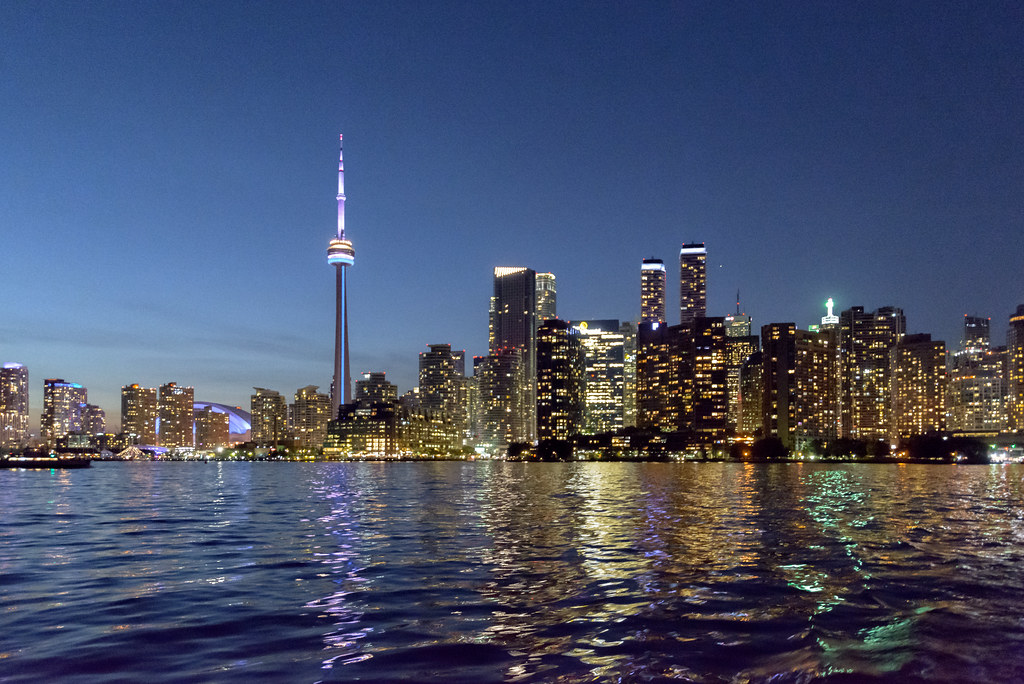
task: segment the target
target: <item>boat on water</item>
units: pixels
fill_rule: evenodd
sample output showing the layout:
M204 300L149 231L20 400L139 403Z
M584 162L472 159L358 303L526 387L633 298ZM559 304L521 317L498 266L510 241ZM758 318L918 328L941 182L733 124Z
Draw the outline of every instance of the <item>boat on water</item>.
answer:
M91 460L88 456L68 455L59 455L55 456L18 456L0 457L0 468L29 468L34 469L75 468L82 468L91 466Z

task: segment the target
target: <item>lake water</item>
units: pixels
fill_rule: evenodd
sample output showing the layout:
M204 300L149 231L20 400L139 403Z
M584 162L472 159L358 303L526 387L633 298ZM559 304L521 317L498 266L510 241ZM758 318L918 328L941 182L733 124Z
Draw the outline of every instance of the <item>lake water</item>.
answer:
M681 463L101 463L79 471L0 471L0 682L354 681L522 682L659 681L1024 681L1024 467Z

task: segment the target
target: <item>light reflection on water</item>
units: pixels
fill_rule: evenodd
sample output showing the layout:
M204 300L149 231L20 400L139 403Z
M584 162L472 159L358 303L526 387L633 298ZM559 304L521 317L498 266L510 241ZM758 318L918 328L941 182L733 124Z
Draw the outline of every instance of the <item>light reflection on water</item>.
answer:
M1 473L0 492L0 681L127 680L446 681L801 681L850 675L888 680L1007 681L1022 679L1024 507L1020 467L614 463L322 463L100 464L86 471Z

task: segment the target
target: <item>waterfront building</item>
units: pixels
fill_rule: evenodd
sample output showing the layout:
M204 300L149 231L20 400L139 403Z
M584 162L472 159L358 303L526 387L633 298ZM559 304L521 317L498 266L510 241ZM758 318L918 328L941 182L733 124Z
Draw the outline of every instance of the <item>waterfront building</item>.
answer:
M1008 383L1008 413L1010 429L1019 433L1024 432L1024 304L1018 306L1015 313L1010 316L1010 325L1007 337L1006 376Z
M800 330L792 323L776 323L762 327L762 399L763 435L779 438L789 449L804 450L812 440L834 440L838 433L838 373L836 365L836 352L837 338L834 331L814 331Z
M693 324L692 387L692 425L694 430L702 435L704 441L722 439L725 435L728 422L728 365L724 317L702 317L696 318Z
M707 254L704 243L691 243L682 245L680 252L680 324L692 324L695 319L706 316L706 260Z
M759 350L759 337L755 335L740 336L734 333L745 329L749 331L750 324L748 316L745 326L731 327L729 317L725 317L725 353L727 396L727 427L739 432L741 408L741 372L744 364L751 355Z
M841 436L864 440L879 440L888 438L890 400L889 351L905 333L906 323L902 310L894 307L883 307L874 312L865 312L863 307L858 306L842 311L839 324L839 341L842 366L841 371Z
M543 321L556 318L557 316L557 303L556 280L554 273L536 273L536 312L538 324Z
M212 406L208 405L194 410L195 440L195 448L200 449L213 449L228 446L230 442L229 438L230 420L229 414L215 410Z
M662 259L644 258L641 265L641 311L640 322L666 322L666 269Z
M584 374L584 416L582 433L595 434L619 430L624 426L625 392L625 339L618 320L587 320L574 325L578 331L583 354Z
M127 438L130 444L157 445L157 428L158 408L157 389L143 387L136 383L122 386L121 391L121 410L122 422L121 431Z
M1006 382L1003 371L1006 354L1006 347L990 347L990 319L965 315L963 333L958 350L953 354L947 377L946 406L946 426L949 431L965 434L995 434L1007 428L1005 404Z
M170 449L178 447L194 447L194 387L177 386L173 381L160 386L158 398L158 414L159 418L158 433L159 445Z
M330 413L330 399L329 395L317 392L318 386L311 385L298 389L294 394L294 401L290 409L290 430L297 446L302 447L321 447L326 437L328 423L332 417Z
M8 362L0 366L0 449L10 449L24 446L29 441L29 383L28 370L23 364Z
M524 413L521 417L525 431L525 441L532 441L536 434L536 336L537 324L536 301L536 274L532 269L521 267L496 267L494 271L494 287L490 311L489 340L489 354L494 355L512 350L519 350L521 370L517 376L522 380L516 391L522 395L516 400L523 408ZM506 432L512 432L510 425Z
M80 433L82 429L82 410L87 402L87 390L80 384L67 382L62 379L44 379L44 389L43 408L40 425L42 440L50 447L57 445L57 440L71 433Z
M250 409L252 420L252 442L258 445L275 445L289 439L288 430L287 404L285 398L277 391L259 387L254 387L255 393L250 398Z
M453 352L450 344L429 344L429 351L419 353L419 402L425 410L445 413L464 435L468 427L468 406L467 387L464 374L464 351Z
M629 321L623 321L620 326L619 332L623 337L623 386L622 411L624 427L632 427L636 425L636 412L637 336L637 323Z
M753 437L763 434L763 392L764 388L763 373L763 353L759 350L753 353L743 362L739 376L739 416L737 424L737 434L747 437Z
M668 432L681 431L692 427L693 339L691 326L667 326L658 322L649 322L638 325L637 342L636 416L637 427Z
M369 372L362 374L362 379L356 382L355 402L393 402L398 400L397 386L386 379L386 372Z
M890 350L891 385L890 394L891 405L889 435L891 440L945 430L946 368L946 350L944 341L932 341L930 334L914 334L902 336Z
M522 350L516 348L496 351L484 357L477 357L474 364L477 392L477 427L476 438L478 445L492 454L499 453L512 443L531 441L531 435L527 422L527 407L523 405L525 394L522 390L525 375Z
M347 303L347 269L354 264L354 248L345 231L345 202L342 136L339 136L339 159L337 205L337 230L336 237L330 241L328 249L328 263L335 267L336 275L336 298L334 371L331 392L331 415L336 416L340 404L351 401L351 380L349 354Z
M82 425L81 430L83 434L93 436L105 434L105 411L100 407L96 405L86 403L82 407Z
M584 423L584 360L580 329L558 319L549 319L540 325L537 335L537 435L539 440L565 440L582 431Z

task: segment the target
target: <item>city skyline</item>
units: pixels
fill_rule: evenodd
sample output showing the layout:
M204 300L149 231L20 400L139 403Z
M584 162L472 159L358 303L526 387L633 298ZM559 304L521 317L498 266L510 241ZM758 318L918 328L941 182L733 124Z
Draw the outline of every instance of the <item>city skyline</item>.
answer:
M32 422L39 420L44 377L83 384L115 423L122 384L195 386L198 399L245 406L254 385L290 394L305 385L330 386L332 270L323 265L323 240L331 225L330 140L345 131L352 161L350 221L360 242L360 264L350 271L352 372L385 371L402 392L416 384L418 353L437 343L480 355L487 349L487 301L493 267L520 266L556 275L561 318L640 320L639 264L648 256L665 261L670 302L679 285L674 253L686 242L707 246L707 314L731 314L736 290L755 325L792 321L802 328L818 321L830 296L838 310L895 306L907 313L907 333L928 333L955 349L965 313L991 318L993 344L1003 344L1009 317L1024 299L1021 256L1023 96L1015 86L1024 60L1018 9L1010 5L938 6L928 15L910 7L728 8L678 4L627 11L606 4L477 8L466 4L325 7L259 5L246 18L230 7L85 7L8 3L0 11L7 74L0 92L11 105L0 114L0 214L8 255L0 344L0 360L29 368Z

